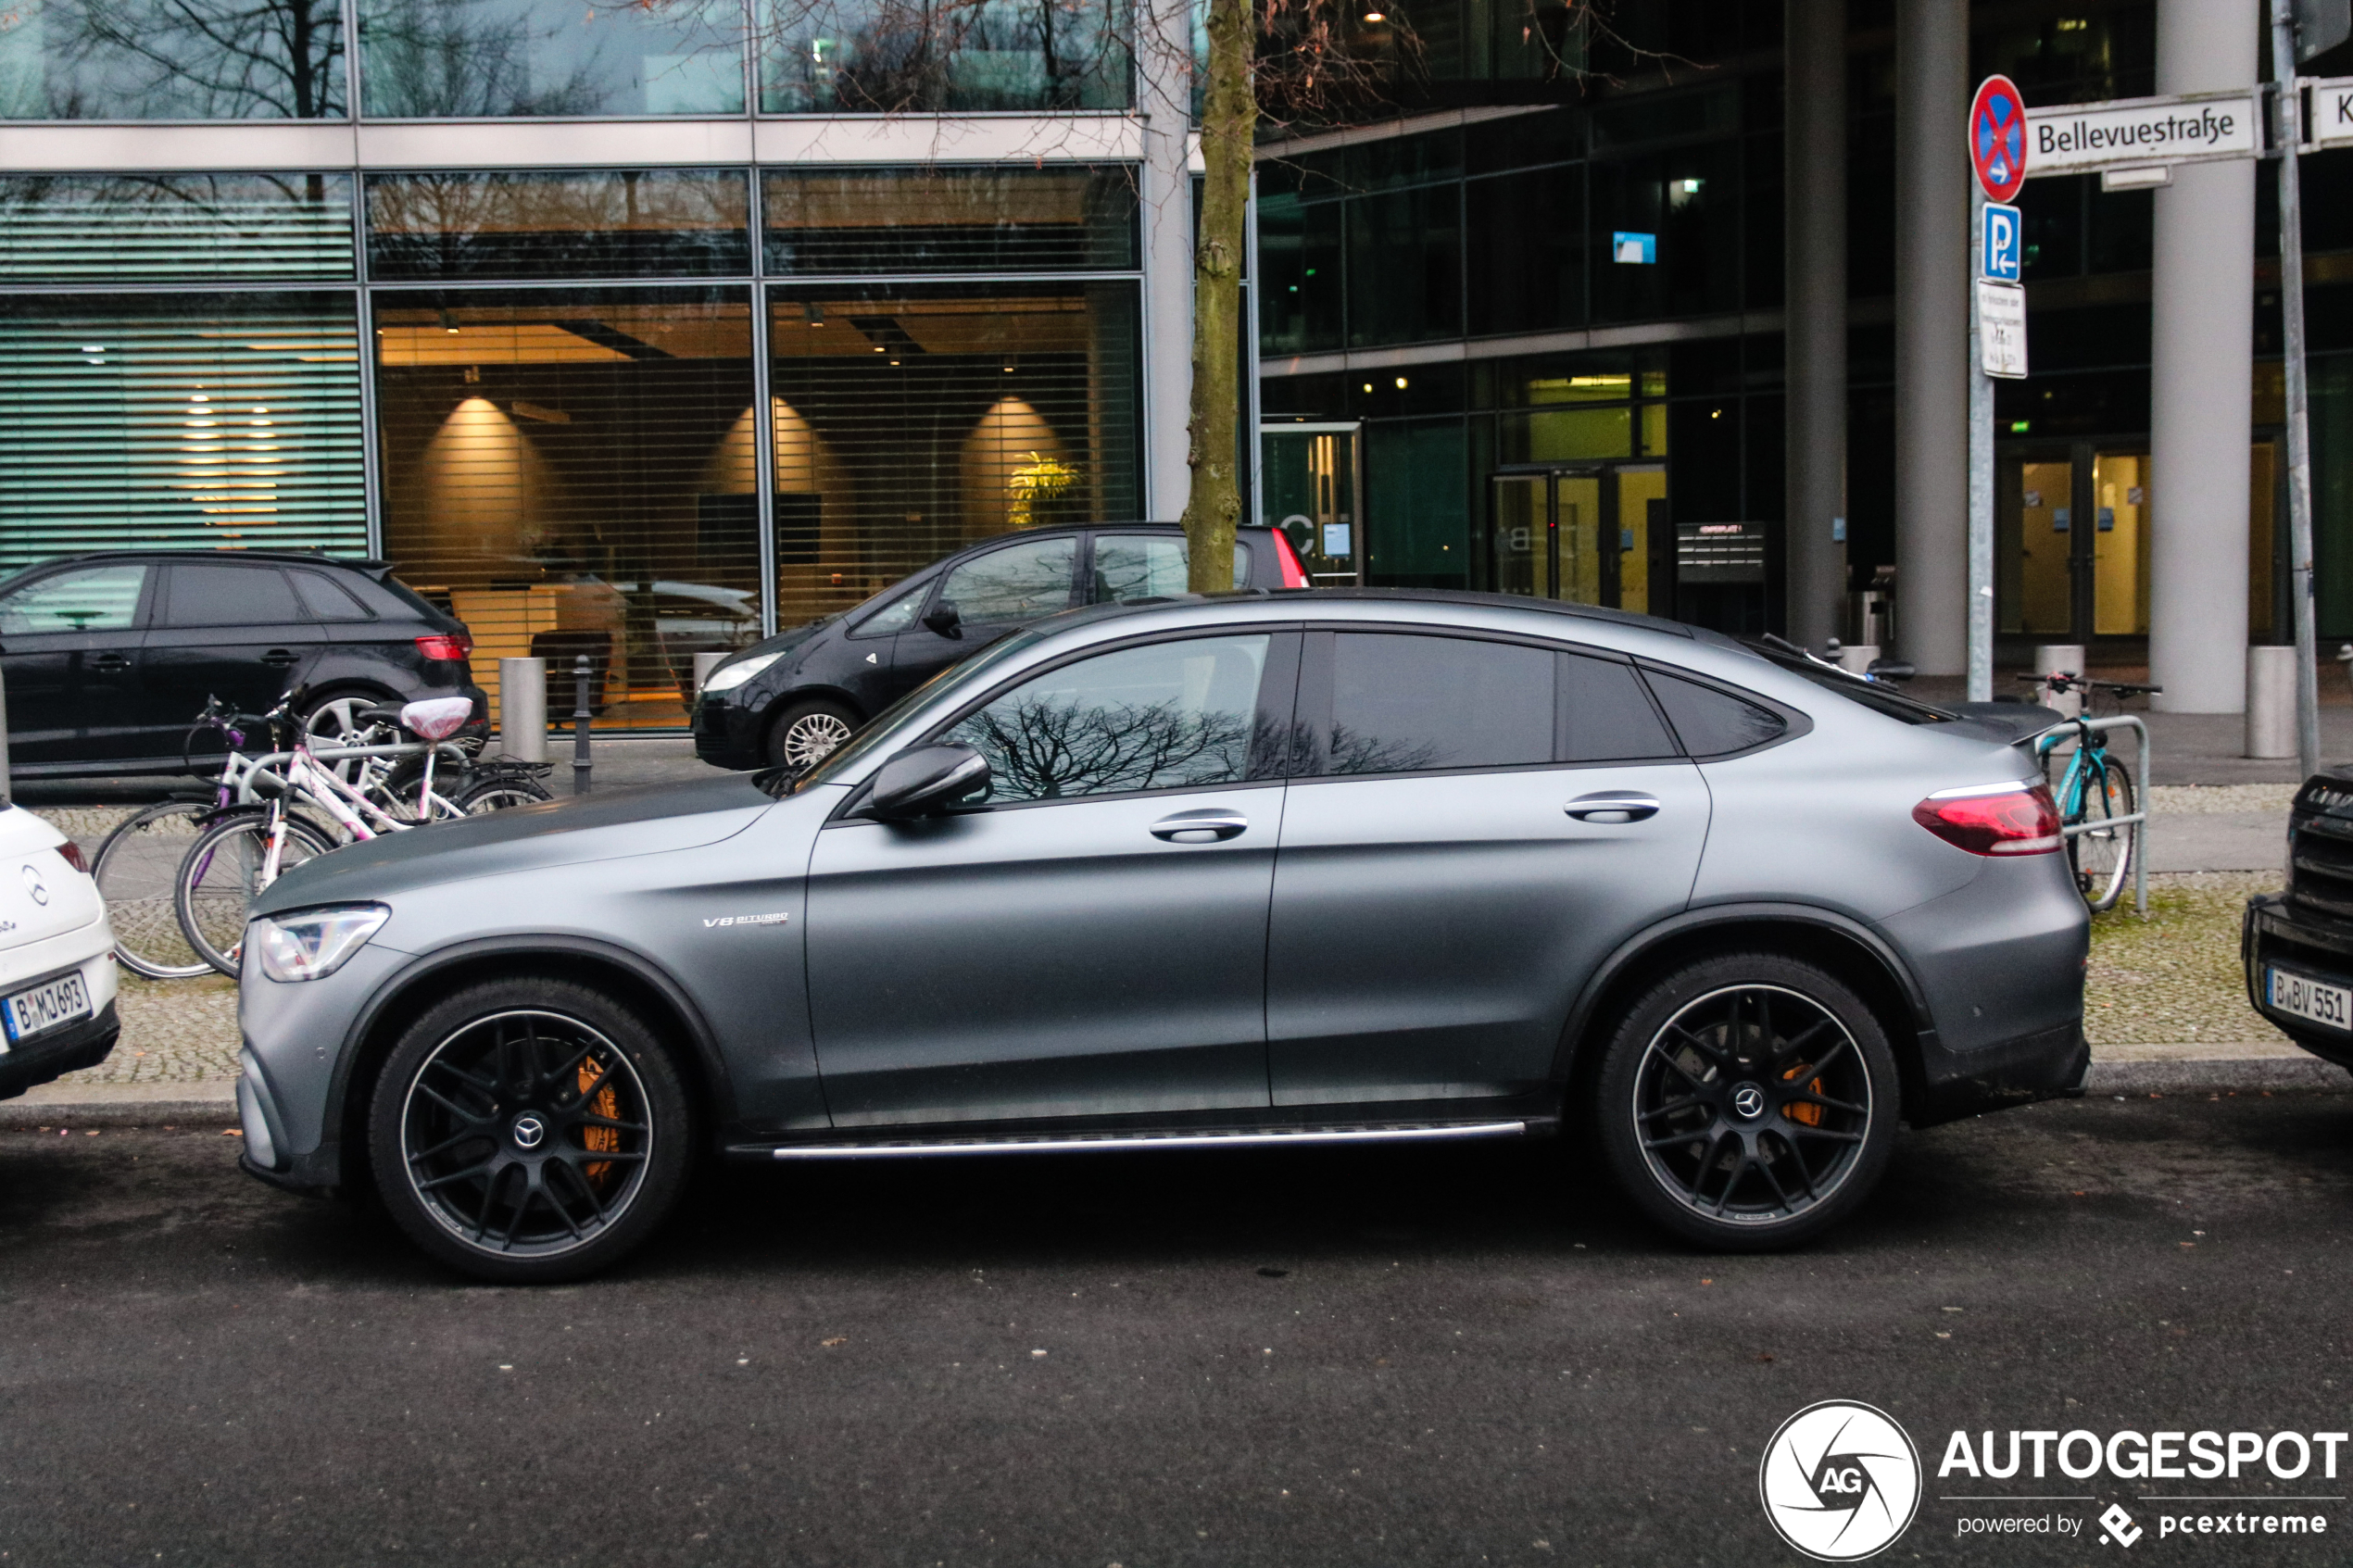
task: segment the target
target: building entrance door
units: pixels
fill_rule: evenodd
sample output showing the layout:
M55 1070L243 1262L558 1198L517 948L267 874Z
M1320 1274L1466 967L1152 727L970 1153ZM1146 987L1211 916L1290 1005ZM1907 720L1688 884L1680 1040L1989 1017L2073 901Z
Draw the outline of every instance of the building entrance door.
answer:
M2004 451L1996 470L1998 613L2003 632L2066 643L2087 643L2095 637L2145 635L2148 624L2148 457L2145 451L2082 441L2060 446L2022 446Z
M1497 592L1652 613L1654 583L1671 592L1671 553L1665 572L1655 569L1654 557L1662 541L1671 552L1673 539L1666 519L1666 470L1655 463L1504 470L1491 475L1490 587Z

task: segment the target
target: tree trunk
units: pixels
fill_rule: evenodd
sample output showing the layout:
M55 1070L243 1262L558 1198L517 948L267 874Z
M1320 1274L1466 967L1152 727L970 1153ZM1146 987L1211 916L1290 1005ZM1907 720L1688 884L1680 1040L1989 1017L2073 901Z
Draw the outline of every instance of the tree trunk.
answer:
M1207 74L1201 129L1205 176L1196 250L1189 458L1190 483L1183 521L1189 549L1189 588L1195 593L1232 589L1232 562L1239 513L1240 273L1244 250L1255 115L1252 68L1253 0L1209 0Z

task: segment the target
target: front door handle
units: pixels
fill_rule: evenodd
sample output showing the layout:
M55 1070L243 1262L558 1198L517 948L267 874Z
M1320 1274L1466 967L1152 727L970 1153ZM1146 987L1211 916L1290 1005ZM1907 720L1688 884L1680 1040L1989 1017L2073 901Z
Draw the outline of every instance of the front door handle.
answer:
M276 668L290 667L297 662L299 657L292 651L282 648L272 648L264 653L258 660L262 665Z
M130 661L125 656L114 653L101 653L94 657L90 667L94 671L110 673L120 672L130 668Z
M1202 809L1174 814L1152 824L1149 830L1153 836L1171 843L1202 844L1225 841L1239 835L1248 828L1248 819L1239 812L1225 809Z
M1580 821L1599 824L1616 824L1643 821L1656 814L1661 809L1660 801L1651 797L1631 791L1606 791L1583 796L1571 800L1564 807L1567 815Z

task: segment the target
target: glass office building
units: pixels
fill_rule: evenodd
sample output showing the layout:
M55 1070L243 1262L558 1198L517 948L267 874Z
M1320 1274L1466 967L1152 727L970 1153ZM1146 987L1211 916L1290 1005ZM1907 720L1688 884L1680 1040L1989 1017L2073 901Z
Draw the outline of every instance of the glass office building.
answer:
M1783 331L1788 204L1784 132L1782 6L1694 0L1629 0L1559 33L1562 72L1507 71L1457 42L1479 31L1467 1L1436 7L1435 45L1392 83L1398 108L1357 126L1297 128L1259 155L1264 516L1333 549L1317 570L1378 584L1465 586L1620 605L1740 631L1783 630L1789 377ZM2033 376L1999 384L1996 599L2006 659L2040 643L2111 644L2110 660L2130 665L2149 631L2151 191L2104 191L2097 176L2030 179L2022 196ZM1896 334L1896 34L1901 0L1851 0L1846 8L1846 588L1858 596L1885 585L1897 557ZM2353 154L2329 153L2303 160L2322 635L2353 638ZM1969 80L2004 71L2039 106L2155 94L2157 8L2149 0L2032 4L1969 6ZM2275 190L2268 163L2257 182L2254 419L2246 435L2251 639L2289 636ZM2351 46L2306 65L2313 77L2353 74ZM1427 30L1429 7L1383 8Z
M557 6L545 0L34 0L0 21L0 571L70 551L125 546L301 548L380 557L472 628L477 678L493 687L500 655L590 656L603 674L606 722L670 728L685 722L695 656L841 608L969 539L1063 519L1145 514L1146 250L1152 242L1133 22L1119 0L976 6L925 31L887 0Z

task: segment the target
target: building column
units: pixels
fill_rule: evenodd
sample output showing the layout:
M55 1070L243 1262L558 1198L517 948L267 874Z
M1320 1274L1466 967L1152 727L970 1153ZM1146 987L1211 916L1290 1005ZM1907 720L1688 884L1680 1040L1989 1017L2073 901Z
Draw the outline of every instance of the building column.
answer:
M1143 246L1143 406L1142 497L1145 518L1175 522L1184 511L1189 491L1189 436L1192 321L1193 221L1189 151L1191 144L1191 37L1189 7L1178 0L1147 0L1137 18L1139 106L1145 123L1140 196Z
M2175 166L2171 185L2155 192L2152 314L2150 679L2166 689L2154 705L2170 711L2231 713L2246 709L2254 217L2257 160ZM2246 86L2255 81L2262 18L2259 0L2158 0L2157 91L2161 94Z
M1969 104L1967 0L1896 0L1896 205L1895 267L1897 646L1922 675L1960 675L1967 661L1969 163L1965 138Z
M1787 408L1785 599L1787 633L1796 643L1818 651L1841 632L1847 575L1845 544L1834 534L1846 512L1846 157L1845 0L1785 0L1785 234Z

